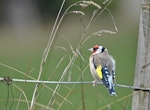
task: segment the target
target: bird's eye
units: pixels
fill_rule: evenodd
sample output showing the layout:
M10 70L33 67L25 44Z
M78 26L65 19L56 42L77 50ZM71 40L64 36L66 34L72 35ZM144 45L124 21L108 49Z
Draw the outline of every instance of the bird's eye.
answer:
M95 51L99 48L93 48L93 51Z

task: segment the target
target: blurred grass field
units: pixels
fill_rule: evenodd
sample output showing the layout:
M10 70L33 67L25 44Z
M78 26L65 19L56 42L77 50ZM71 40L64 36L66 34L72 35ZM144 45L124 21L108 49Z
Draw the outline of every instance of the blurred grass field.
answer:
M101 44L108 48L111 55L113 55L116 60L116 73L117 83L122 84L129 85L133 85L133 80L136 55L137 35L131 30L127 30L130 32L123 34L112 35L105 36L105 35L99 38L98 37L94 37L88 40L85 44L81 49L82 55L86 61L82 61L78 56L74 65L70 69L65 78L65 81L71 80L72 81L80 81L81 72L77 69L75 65L77 65L82 69L86 71L83 74L83 81L92 81L93 79L90 73L88 65L88 59L91 53L86 50L96 44ZM41 57L44 49L48 40L48 37L42 37L44 36L48 36L48 33L44 32L38 32L36 36L32 38L28 37L25 41L19 41L18 38L10 37L14 34L9 33L5 33L3 37L0 38L0 63L2 63L17 69L31 76L36 79L38 74ZM116 97L112 97L108 95L107 90L101 85L95 86L97 87L92 87L92 85L83 85L84 99L85 106L86 110L107 110L109 109L114 110L118 109L119 110L123 109L130 110L131 108L132 91L131 89L116 87L117 95ZM1 109L5 108L6 103L7 105L7 109L12 105L11 109L14 110L16 109L18 102L20 102L18 108L24 110L28 109L27 107L27 103L24 98L21 91L18 90L13 84L17 86L23 90L27 97L30 103L35 84L28 83L12 82L12 85L9 86L9 96L8 93L8 85L6 84L0 83L1 92L0 97L1 102L0 107ZM54 109L67 110L73 109L71 110L78 110L82 109L81 85L62 85L58 93L54 98L54 103L50 106ZM69 60L68 56L65 56L67 53L62 50L58 48L54 48L50 53L42 75L41 80L51 80L58 81L61 75ZM37 106L35 110L39 110L46 109L40 106L46 106L53 92L45 87L42 91L43 85L40 84L38 91ZM0 71L1 77L9 76L12 78L30 79L27 75L23 75L9 68L0 65ZM66 42L61 39L63 38L59 38L56 42L56 46L63 46L68 49ZM55 71L55 68L64 55L64 58L58 68ZM48 87L54 89L56 85L49 84ZM20 96L21 96L21 101L18 101ZM75 40L80 38L72 38ZM14 97L12 95L11 88L12 90ZM8 102L6 101L9 97ZM63 98L66 97L66 100Z
M79 50L84 60L79 56L81 55L76 56L72 66L68 70L63 80L64 81L81 81L81 75L83 81L93 81L89 68L88 63L89 57L91 54L87 49L92 47L96 44L102 45L108 49L110 54L115 58L116 62L116 78L118 84L129 85L133 85L134 75L136 56L136 52L138 31L138 27L137 20L126 19L127 16L123 14L115 17L115 21L119 31L115 34L110 34L106 33L99 37L93 36L87 40L80 48ZM36 102L33 110L45 110L51 98L50 106L49 104L48 109L51 110L116 110L131 110L132 101L132 89L116 87L117 97L108 96L108 92L103 85L98 85L94 87L90 84L77 85L73 84L61 84L56 94L52 97L53 92L56 87L56 84L39 84L38 89L36 96ZM2 78L8 76L12 78L19 79L37 79L39 71L40 64L43 52L46 47L50 34L51 26L48 25L34 28L31 27L22 33L16 33L12 27L6 28L0 28L0 77ZM72 19L66 18L60 28L53 43L53 45L49 53L47 61L44 65L44 69L41 76L41 80L59 81L64 71L70 60L73 55L73 52L70 48L69 41L73 49L75 50L80 41L83 30L81 23L78 16L71 15ZM10 110L25 110L29 109L30 104L32 97L35 85L35 83L19 82L12 82L12 84L8 86L5 82L1 82L0 85L1 90L0 99L0 109ZM106 12L102 17L102 18L91 27L87 33L87 35L95 31L105 29L114 30L112 22L109 15L109 18ZM82 22L86 24L86 20Z

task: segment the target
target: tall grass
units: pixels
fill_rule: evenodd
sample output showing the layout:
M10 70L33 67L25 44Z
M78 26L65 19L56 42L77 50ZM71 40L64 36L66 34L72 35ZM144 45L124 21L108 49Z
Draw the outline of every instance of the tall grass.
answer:
M111 5L112 0L106 0L99 4L93 1L88 1L80 0L71 4L70 6L65 9L64 6L67 0L63 0L58 13L47 43L47 45L43 51L40 61L38 74L34 77L29 74L33 71L24 72L14 67L10 66L0 63L0 65L5 67L22 75L26 77L26 79L43 80L70 81L78 81L91 80L87 74L89 72L88 61L88 57L87 53L83 47L89 46L93 46L90 44L85 44L95 37L97 39L101 39L101 36L107 34L116 34L118 31L114 18L109 9L109 5ZM127 108L120 102L126 99L130 99L132 95L130 94L120 98L114 97L110 99L106 93L105 89L98 92L96 88L92 88L90 84L85 86L83 84L79 85L74 84L70 85L56 84L51 85L43 84L38 82L38 83L27 86L27 83L23 83L21 86L18 84L13 83L9 85L9 91L12 84L13 88L20 94L18 96L14 95L12 98L8 97L6 102L15 102L15 104L11 105L6 104L5 109L12 109L19 110L21 106L25 106L25 109L32 110L74 110L86 110L97 109L101 110L108 109L113 109L113 105L117 103L120 107L115 107L125 109ZM66 17L73 15L78 17L80 19L76 19L79 21L81 30L80 36L78 40L76 46L71 42L67 36L65 36L61 31L61 35L59 32L61 29ZM113 26L112 29L101 29L91 30L95 24L97 22L104 12L107 12L110 18L111 22ZM58 38L63 40L65 43L65 46L57 45ZM95 100L94 104L90 107L89 102ZM101 98L93 97L95 94ZM32 87L31 91L27 91L26 88L29 90ZM128 105L130 104L126 102L122 102ZM100 93L104 90L104 94ZM92 93L88 94L90 90ZM91 10L88 13L87 10ZM99 103L101 106L100 108Z

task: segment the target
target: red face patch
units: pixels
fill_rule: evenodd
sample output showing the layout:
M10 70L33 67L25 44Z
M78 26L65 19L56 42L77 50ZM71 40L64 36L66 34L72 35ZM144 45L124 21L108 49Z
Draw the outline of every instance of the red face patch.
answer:
M100 45L96 45L92 48L97 48L98 50L99 46Z
M95 53L99 47L99 45L95 45L93 48L93 53Z

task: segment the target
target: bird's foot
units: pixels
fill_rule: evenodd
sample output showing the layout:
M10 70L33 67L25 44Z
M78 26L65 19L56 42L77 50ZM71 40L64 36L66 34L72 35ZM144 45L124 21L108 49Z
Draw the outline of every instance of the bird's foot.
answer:
M93 80L95 81L92 81L93 84L92 85L93 87L97 85L97 81Z

